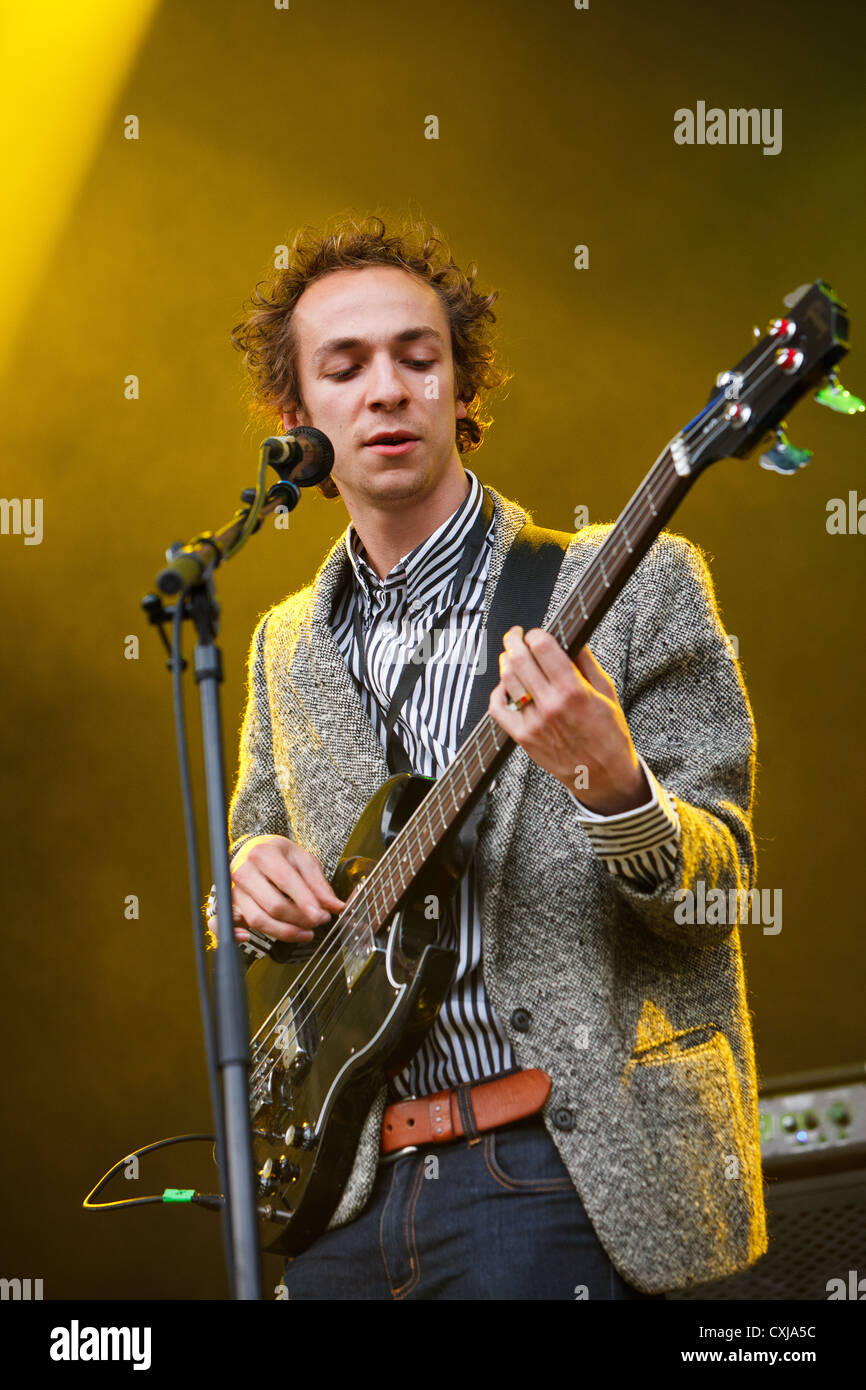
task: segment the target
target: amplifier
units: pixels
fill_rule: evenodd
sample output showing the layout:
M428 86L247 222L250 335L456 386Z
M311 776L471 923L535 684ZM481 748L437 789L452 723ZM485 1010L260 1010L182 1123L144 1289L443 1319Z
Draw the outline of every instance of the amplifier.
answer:
M765 1176L769 1249L754 1266L727 1279L666 1294L668 1300L822 1300L852 1298L866 1301L866 1062L848 1066L790 1074L764 1079L759 1092L759 1121L763 1171Z
M834 1070L811 1071L765 1079L759 1093L759 1123L763 1170L768 1180L773 1176L800 1178L810 1171L823 1173L866 1166L866 1067L865 1063Z

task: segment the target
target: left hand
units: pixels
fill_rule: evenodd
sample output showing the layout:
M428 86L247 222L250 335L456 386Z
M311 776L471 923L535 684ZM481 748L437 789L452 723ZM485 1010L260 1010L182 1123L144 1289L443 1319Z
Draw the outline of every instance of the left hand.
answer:
M574 663L551 634L535 627L525 634L519 625L505 634L503 651L500 655L500 681L490 696L489 714L535 763L552 774L590 810L606 816L633 809L650 800L652 794L638 758L612 680L596 661L588 646L583 647ZM518 711L508 708L508 699L518 699L526 693L533 699ZM585 787L577 784L577 768L586 768Z

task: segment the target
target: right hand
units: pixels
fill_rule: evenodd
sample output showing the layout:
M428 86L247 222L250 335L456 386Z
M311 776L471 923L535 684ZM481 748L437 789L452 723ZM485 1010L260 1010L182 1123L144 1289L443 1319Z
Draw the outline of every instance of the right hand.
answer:
M239 941L249 940L248 926L284 942L308 942L313 940L313 927L322 925L345 906L345 902L336 896L325 877L319 860L312 854L300 848L293 840L277 835L252 837L238 852L231 865L233 915L235 920L234 936ZM217 917L208 919L208 927L217 935Z

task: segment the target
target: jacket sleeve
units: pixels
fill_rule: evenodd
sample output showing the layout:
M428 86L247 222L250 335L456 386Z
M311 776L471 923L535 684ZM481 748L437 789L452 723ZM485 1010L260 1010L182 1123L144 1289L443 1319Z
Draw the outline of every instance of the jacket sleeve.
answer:
M610 876L618 893L637 911L650 928L666 938L710 944L724 938L737 923L739 906L755 882L756 854L751 822L756 758L756 733L747 691L719 615L710 574L701 552L683 537L665 532L655 543L635 576L637 597L621 701L637 753L643 757L674 804L681 830L677 856L667 877L646 890L619 876ZM700 909L711 889L722 890L726 909L705 912Z
M248 660L246 704L240 738L239 764L235 787L230 803L228 828L231 858L250 839L258 835L279 835L292 838L284 800L275 771L265 648L270 614L266 613L258 622L251 642Z
M270 614L266 613L256 626L248 654L245 711L241 728L238 772L229 810L228 827L230 863L246 842L258 835L275 834L292 839L284 800L276 777L265 656L265 642ZM202 909L206 922L216 915L216 891L213 883ZM210 945L215 946L216 938L212 937Z

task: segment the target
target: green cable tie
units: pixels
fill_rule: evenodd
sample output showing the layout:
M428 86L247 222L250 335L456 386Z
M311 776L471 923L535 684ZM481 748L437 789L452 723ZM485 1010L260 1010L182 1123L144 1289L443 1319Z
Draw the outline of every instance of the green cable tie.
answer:
M195 1194L195 1189L165 1189L162 1197L163 1203L172 1203L191 1202Z

